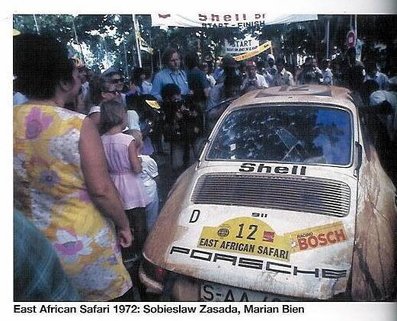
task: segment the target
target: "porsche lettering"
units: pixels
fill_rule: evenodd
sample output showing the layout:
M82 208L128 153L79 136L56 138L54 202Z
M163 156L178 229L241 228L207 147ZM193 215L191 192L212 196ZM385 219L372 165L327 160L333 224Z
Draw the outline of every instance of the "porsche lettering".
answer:
M170 255L179 254L186 255L192 259L194 259L216 263L221 261L228 262L234 266L245 268L292 275L294 276L303 275L311 276L317 278L321 278L338 279L347 277L347 270L345 269L338 270L323 268L315 268L306 270L294 265L261 260L259 259L252 259L240 257L236 255L232 255L220 253L216 253L199 250L176 246L171 246Z
M306 175L306 166L293 165L292 167L282 166L270 166L263 163L242 163L239 169L240 172L251 172L264 173L271 174L269 173L278 174L283 174L302 175Z

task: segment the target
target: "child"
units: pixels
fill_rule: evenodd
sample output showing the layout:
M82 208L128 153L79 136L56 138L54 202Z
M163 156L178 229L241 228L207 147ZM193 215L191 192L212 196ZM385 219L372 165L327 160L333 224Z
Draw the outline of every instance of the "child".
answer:
M149 199L149 203L146 207L146 221L147 231L150 231L154 224L156 220L158 215L159 205L159 201L157 188L158 172L158 167L156 161L148 155L141 155L144 146L141 132L137 130L132 130L131 133L134 138L135 138L138 151L139 158L141 159L142 171L140 174L140 178L142 179L144 187Z
M138 151L134 136L122 133L127 123L127 114L125 109L121 102L114 100L101 102L100 123L100 132L104 134L101 137L111 177L121 197L128 218L131 226L134 232L134 249L131 247L125 250L123 254L125 263L136 260L136 255L140 256L147 232L146 227L146 223L145 206L149 203L148 198L145 192L142 180L140 179L139 174L142 170L141 162L138 156Z

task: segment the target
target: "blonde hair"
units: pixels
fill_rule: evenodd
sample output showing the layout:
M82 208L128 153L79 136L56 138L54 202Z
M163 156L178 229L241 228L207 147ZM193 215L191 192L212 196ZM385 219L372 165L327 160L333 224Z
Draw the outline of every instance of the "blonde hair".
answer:
M100 104L100 122L99 126L101 135L105 133L114 127L123 123L125 117L126 111L124 106L121 102L114 100L105 101Z

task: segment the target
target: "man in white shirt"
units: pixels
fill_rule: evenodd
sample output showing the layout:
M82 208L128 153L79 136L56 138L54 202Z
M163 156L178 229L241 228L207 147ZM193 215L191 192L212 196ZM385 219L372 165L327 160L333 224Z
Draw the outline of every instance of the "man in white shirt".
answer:
M384 134L375 133L376 137L379 137L378 151L384 162L384 166L395 185L397 182L397 76L389 78L388 85L389 90L378 90L372 93L369 98L369 104L371 109L372 107L379 118L382 129L379 127L379 132Z
M265 69L264 75L267 81L270 86L273 86L273 81L275 76L277 72L277 69L275 63L275 59L274 55L270 54L268 54L266 59L268 64L268 67L266 68Z
M291 86L295 85L295 84L292 73L286 70L284 66L285 66L285 64L283 58L277 58L276 62L277 72L273 80L273 86Z
M397 90L397 76L392 78L388 82L388 86L390 86L390 90L378 90L372 93L369 98L369 104L373 107L384 106L385 103L387 103L389 107L389 113L384 114L380 115L380 119L383 124L386 128L390 141L397 142Z
M366 74L366 75L364 79L364 83L367 80L374 80L378 83L380 91L381 90L388 90L389 80L387 76L379 71L377 65L375 61L369 61L365 64Z
M242 94L255 89L266 88L270 87L266 80L265 77L257 73L256 67L256 63L253 61L247 61L246 66L247 74L242 83L241 88Z

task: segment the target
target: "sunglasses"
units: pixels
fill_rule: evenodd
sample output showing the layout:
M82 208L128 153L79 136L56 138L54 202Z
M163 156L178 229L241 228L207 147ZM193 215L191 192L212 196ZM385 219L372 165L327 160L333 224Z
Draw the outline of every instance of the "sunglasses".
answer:
M122 82L120 83L124 82L124 78L116 78L118 79L113 79L110 81L112 84L116 84L120 82Z
M108 93L116 95L121 93L121 92L117 90L112 90L114 91L106 90L108 91L103 91L104 93Z

